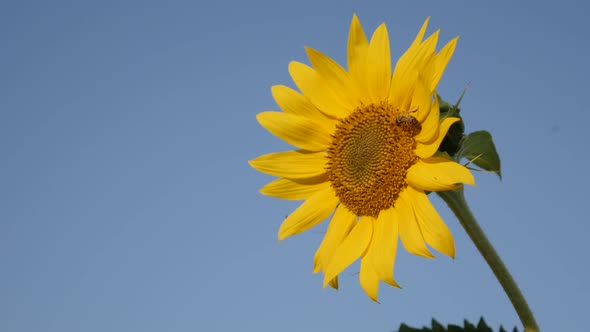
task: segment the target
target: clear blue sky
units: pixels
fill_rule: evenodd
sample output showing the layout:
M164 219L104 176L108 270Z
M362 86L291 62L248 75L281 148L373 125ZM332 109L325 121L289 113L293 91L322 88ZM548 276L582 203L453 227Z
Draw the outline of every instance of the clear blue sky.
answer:
M491 174L477 174L478 188L467 190L467 197L484 228L521 285L544 331L580 331L587 323L589 290L588 237L590 230L586 189L590 187L587 127L590 123L588 104L589 78L588 5L581 1L484 2L400 1L302 1L3 1L0 8L0 331L143 331L392 331L402 322L421 326L434 317L444 323L459 323L485 316L492 326L519 324L506 296L449 210L437 198L433 201L455 236L457 252L455 261L440 255L432 261L399 252L395 275L403 290L382 286L379 305L366 298L358 284L357 265L347 270L341 278L341 291L322 289L322 277L311 273L313 254L323 235L323 227L278 243L276 234L282 219L299 204L260 196L258 189L271 179L250 168L246 161L260 154L288 148L256 124L255 113L277 108L269 91L273 84L293 85L286 68L290 60L306 61L304 45L313 46L344 64L347 34L351 17L356 11L368 34L382 22L388 23L394 58L402 54L427 16L432 16L429 33L440 27L442 42L461 35L457 50L439 87L443 97L453 101L471 81L463 106L468 131L487 129L493 133L502 158L504 179L501 183Z

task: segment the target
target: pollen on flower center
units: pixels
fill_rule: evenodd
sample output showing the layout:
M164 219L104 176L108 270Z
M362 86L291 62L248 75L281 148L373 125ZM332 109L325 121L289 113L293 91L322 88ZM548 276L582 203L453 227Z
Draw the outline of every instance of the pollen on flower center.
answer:
M413 136L420 131L420 124L415 118L394 108L386 103L378 104L362 105L356 109L346 118L342 119L337 126L330 146L327 151L328 163L327 172L329 180L341 203L358 216L370 216L377 217L380 211L387 209L393 206L401 191L406 185L405 179L408 168L419 158L414 154L415 142Z

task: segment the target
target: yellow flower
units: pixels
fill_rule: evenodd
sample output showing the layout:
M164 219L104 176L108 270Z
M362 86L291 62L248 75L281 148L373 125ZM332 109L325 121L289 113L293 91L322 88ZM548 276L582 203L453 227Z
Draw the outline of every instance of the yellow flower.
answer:
M370 298L376 301L380 280L398 288L393 275L398 236L407 252L430 258L434 257L425 244L453 258L455 251L452 235L430 202L425 192L452 190L460 187L462 183L474 185L474 178L467 168L436 153L450 126L460 119L451 117L441 119L435 89L455 49L457 37L436 52L439 30L423 40L428 18L407 51L401 56L392 72L388 34L385 24L379 25L369 43L355 14L351 23L348 41L348 72L327 56L311 48L306 48L312 67L298 62L289 63L289 72L301 93L282 85L272 87L272 94L283 112L263 112L257 115L258 122L269 132L300 149L264 155L250 161L250 165L261 172L280 177L260 189L263 194L287 200L305 200L281 225L278 235L280 240L310 229L332 215L326 234L314 258L314 272L324 272L324 285L338 286L338 275L360 257L360 284Z

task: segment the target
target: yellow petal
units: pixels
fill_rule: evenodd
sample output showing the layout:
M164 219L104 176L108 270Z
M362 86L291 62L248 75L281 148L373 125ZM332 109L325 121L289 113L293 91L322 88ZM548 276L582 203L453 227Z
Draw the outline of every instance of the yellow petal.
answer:
M338 281L338 276L335 277L328 283L332 288L337 289L338 289L339 286Z
M391 88L389 94L389 100L393 102L399 109L413 109L410 104L413 100L414 91L419 84L423 84L424 88L416 92L422 95L426 92L429 96L433 92L429 89L430 85L431 71L428 64L434 60L434 53L430 51L434 39L431 35L424 43L413 50L409 50L405 53L411 53L411 56L404 55L405 61L398 61L391 79ZM426 115L417 115L420 122Z
M432 106L432 95L422 80L417 79L413 88L411 104L412 105L408 108L412 111L412 115L422 124L427 118L431 111Z
M373 237L370 248L367 252L366 257L370 259L375 270L380 279L389 284L395 287L399 287L394 278L394 265L396 256L399 232L398 233L399 215L394 208L381 211L374 225Z
M419 45L415 49L414 57L409 61L409 66L414 67L420 71L424 65L434 54L438 40L439 35L441 30L437 30Z
M437 151L452 124L459 121L459 118L451 117L447 117L440 121L440 124L438 130L438 135L433 137L435 139L427 143L423 143L422 139L428 138L425 136L420 136L420 134L415 137L417 143L415 151L416 155L422 158L428 158L434 155Z
M278 235L279 240L282 240L288 237L305 231L315 226L327 218L333 211L338 203L338 200L332 188L330 187L317 192L302 204L291 214L287 217L280 227Z
M423 40L430 18L431 17L427 17L421 28L417 34L413 42L410 47L410 48L414 48L421 44Z
M291 179L297 179L315 177L324 174L326 170L326 164L327 160L325 152L312 152L301 150L294 150L267 154L250 161L249 164L260 172L275 176L283 177Z
M432 157L424 159L420 159L408 169L406 179L407 183L416 188L426 191L440 191L453 190L459 188L462 183L475 185L473 176L467 168L451 160L440 157Z
M411 107L411 102L413 101L414 93L417 84L419 73L415 68L404 71L403 75L398 75L394 74L391 79L389 97L388 101L396 108L402 110L413 110Z
M429 56L434 56L433 52L438 36L438 31L422 43L422 38L428 22L427 18L421 30L418 34L414 42L398 60L391 78L391 88L389 94L389 100L401 103L400 105L395 104L402 109L406 109L409 105L411 99L403 101L405 97L412 92L412 88L415 84L415 80L424 77L423 69L423 63L427 60Z
M365 77L367 62L367 56L369 45L367 39L356 14L355 14L352 19L350 27L347 47L348 61L348 68L350 76L358 91L363 95L366 93L366 77Z
M361 259L360 268L359 280L361 286L365 292L373 301L378 302L379 278L370 261L365 257Z
M352 110L346 102L346 101L339 99L337 95L325 84L325 82L318 73L307 65L297 62L291 62L289 65L289 72L295 83L302 92L319 110L328 115L335 118L345 118Z
M306 46L306 50L311 63L315 70L322 78L325 83L330 86L330 88L341 102L346 102L346 106L351 109L353 109L359 99L358 94L347 73L341 66L329 57L318 51Z
M444 46L439 52L436 56L434 66L434 72L432 73L431 86L430 85L431 91L435 90L444 72L449 61L453 54L459 37L456 37Z
M302 149L312 151L323 151L331 144L331 133L326 131L323 127L306 118L291 114L280 112L274 112L268 111L257 114L257 119L259 123L271 133L289 143Z
M340 204L336 210L330 222L323 240L315 254L314 259L314 274L325 269L332 257L334 252L336 249L348 235L356 224L357 216L348 210L344 205Z
M439 105L438 98L435 96L430 107L430 111L424 120L421 124L421 130L419 134L415 136L415 140L419 142L426 142L431 140L439 136L439 125L440 109Z
M427 248L421 231L415 216L413 210L408 193L404 190L395 202L395 209L399 216L399 232L402 243L407 251L413 254L428 258L432 258L434 257Z
M410 186L405 189L408 193L414 209L414 212L426 243L439 252L451 257L454 258L455 254L454 240L451 233L446 225L423 191L414 189Z
M387 29L384 23L377 28L372 37L369 46L367 57L367 84L371 98L376 103L386 100L388 96L391 79L391 64L389 39Z
M410 46L398 60L396 64L394 72L393 77L396 78L395 82L402 82L404 81L399 79L402 78L407 70L414 69L410 64L411 62L415 60L419 47L422 43L425 32L427 28L430 17L428 17L423 24L421 28L415 38L413 42ZM396 86L392 85L392 89Z
M333 132L335 127L336 121L326 116L315 107L308 98L302 95L296 91L286 86L280 85L276 85L271 88L273 97L279 106L284 112L308 118L326 127L327 131Z
M421 70L421 79L425 81L429 92L433 93L435 91L429 88L431 85L433 74L435 71L435 54L433 49L433 52L426 53L419 66L420 66Z
M325 270L324 277L324 287L331 280L356 260L363 254L370 242L373 230L373 218L369 217L360 217L358 222L344 240L337 248L334 253Z
M436 30L433 34L428 37L419 47L418 53L420 54L417 59L419 60L417 63L418 66L422 66L427 60L429 56L434 55L436 47L440 33L440 30Z
M325 176L313 178L314 179L322 179L319 181L305 181L309 179L292 180L290 179L280 178L269 183L259 190L260 192L265 195L288 200L302 200L307 199L318 191L328 188L330 185Z

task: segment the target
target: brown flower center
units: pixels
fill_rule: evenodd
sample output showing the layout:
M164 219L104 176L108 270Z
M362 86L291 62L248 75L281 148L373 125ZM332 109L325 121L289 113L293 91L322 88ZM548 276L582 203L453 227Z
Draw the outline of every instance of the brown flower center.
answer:
M400 193L406 186L405 178L408 169L418 158L414 152L416 142L413 137L421 130L419 122L409 114L398 111L389 105L383 103L379 104L362 105L354 110L347 118L341 120L337 126L330 146L327 151L328 163L327 173L332 186L341 202L351 211L359 216L370 216L377 217L380 211L387 209L393 206Z

